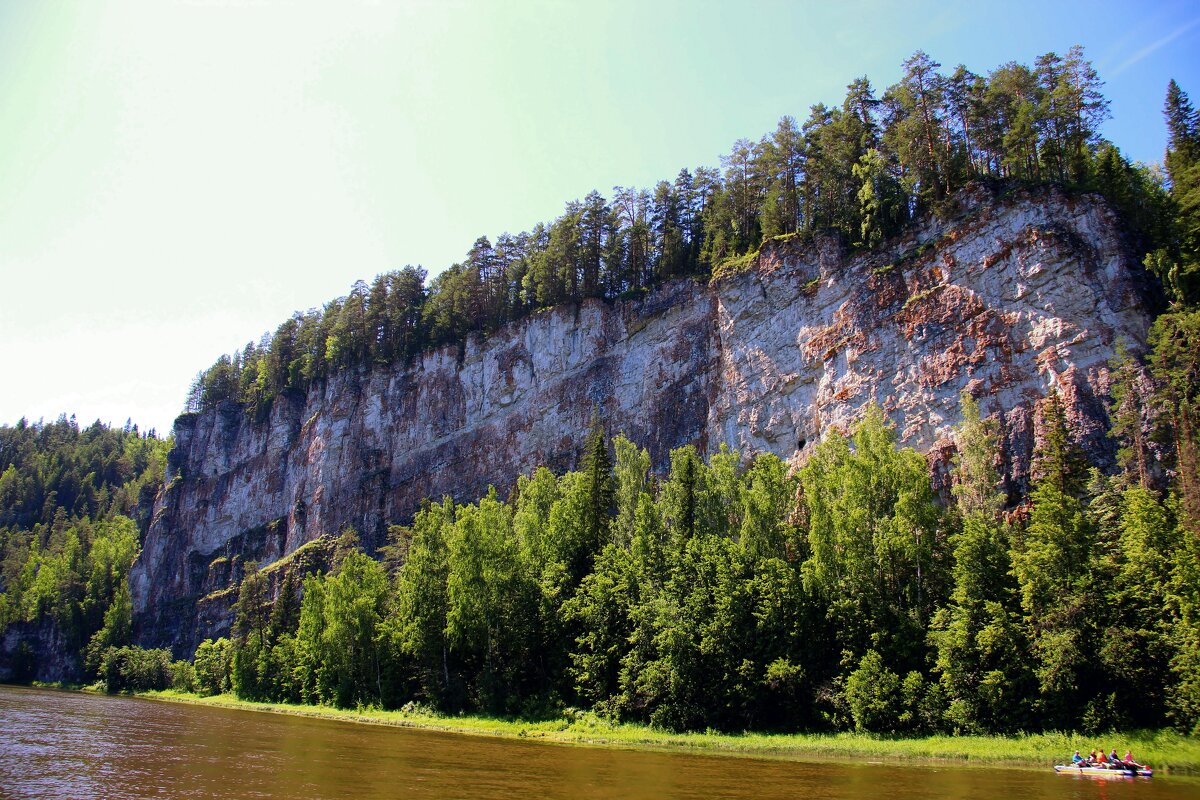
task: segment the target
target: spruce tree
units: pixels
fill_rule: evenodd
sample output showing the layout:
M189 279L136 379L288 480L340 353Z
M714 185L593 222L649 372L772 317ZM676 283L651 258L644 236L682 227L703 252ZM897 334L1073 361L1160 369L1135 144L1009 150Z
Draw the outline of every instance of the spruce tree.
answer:
M1035 455L1035 470L1042 480L1051 484L1060 493L1074 497L1080 497L1086 484L1088 464L1081 448L1071 437L1064 406L1058 392L1052 392L1044 403L1042 413L1041 437Z
M287 570L278 588L271 612L268 627L269 640L273 643L282 635L293 634L298 626L300 607L299 587L296 574L297 570L294 566Z
M612 519L612 511L616 503L616 485L613 473L613 467L603 426L595 419L585 443L580 471L585 475L587 497L585 509L585 536L590 555L587 566L590 570L590 559L608 542Z
M1168 130L1168 144L1166 165L1173 184L1185 178L1187 172L1200 158L1200 119L1192 106L1188 97L1175 80L1170 79L1164 105L1164 114Z
M1157 272L1167 278L1168 285L1176 289L1176 298L1185 302L1194 302L1200 294L1200 193L1200 121L1187 96L1175 81L1170 80L1164 110L1169 136L1165 162L1171 186L1171 197L1175 206L1175 240L1152 255L1152 263L1158 267Z

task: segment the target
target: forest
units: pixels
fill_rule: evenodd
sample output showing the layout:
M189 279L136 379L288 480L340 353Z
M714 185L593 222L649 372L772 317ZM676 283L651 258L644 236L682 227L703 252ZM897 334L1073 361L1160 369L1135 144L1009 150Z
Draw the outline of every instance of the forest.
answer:
M112 691L166 687L264 700L543 717L575 709L672 730L854 730L907 734L1170 728L1200 734L1200 315L1195 308L1200 247L1200 120L1183 90L1172 81L1164 103L1169 137L1163 167L1132 165L1097 132L1108 110L1095 72L1075 47L1064 57L1044 55L1032 68L1011 62L982 77L960 67L948 74L922 52L905 62L903 79L877 97L865 78L853 82L841 107L815 106L803 126L788 117L759 142L739 141L718 169L700 168L649 190L616 188L611 201L594 192L528 234L477 240L465 260L426 282L417 266L356 285L348 296L287 320L278 330L200 373L187 403L192 412L231 400L260 415L281 392L304 391L339 370L401 364L433 346L456 345L554 304L628 297L675 278L707 279L747 262L767 239L835 232L848 248L874 248L919 216L946 212L958 190L976 181L1016 186L1047 183L1103 195L1124 218L1130 247L1162 285L1163 305L1145 352L1115 354L1108 407L1116 464L1089 464L1079 449L1055 394L1039 403L1032 485L1026 497L1003 494L997 425L965 394L948 491L935 491L925 456L900 446L881 409L871 406L848 436L830 432L798 471L773 456L676 449L667 474L654 474L646 450L595 423L574 472L505 476L513 491L465 502L430 497L410 524L391 527L388 546L365 554L354 531L327 532L327 569L247 565L230 637L203 642L189 661L129 645L128 568L136 555L138 498L158 484L169 440L72 422L0 427L1 625L57 622L93 677Z
M924 456L899 446L879 407L871 406L849 436L829 435L797 473L772 454L746 461L725 449L705 460L690 446L673 451L668 475L654 476L647 451L596 426L586 441L579 470L558 476L543 468L519 478L508 499L491 492L474 503L430 502L373 558L360 551L354 530L343 530L325 573L288 569L274 584L253 568L241 582L232 637L201 643L191 666L160 651L156 678L127 666L116 687L135 682L262 701L482 713L539 720L575 708L668 730L852 730L913 735L1174 727L1194 733L1200 724L1200 537L1180 493L1159 494L1147 464L1148 442L1132 434L1142 411L1130 389L1140 373L1128 358L1114 365L1120 376L1113 413L1121 466L1111 477L1088 465L1072 441L1062 407L1053 394L1041 409L1037 477L1027 502L1013 512L1001 493L996 425L964 394L950 502L936 496ZM144 659L146 651L128 650L121 658Z
M94 674L104 649L129 642L133 614L126 578L140 548L137 520L146 515L161 484L171 439L159 439L154 429L144 434L128 422L122 430L98 422L82 430L72 416L49 423L20 421L14 426L0 426L0 464L6 465L0 476L0 632L13 624L23 625L27 634L50 624L69 651L80 653L87 670ZM17 679L32 669L33 649L26 640L17 654L15 669Z
M926 214L951 211L956 192L970 183L986 182L1006 186L1052 183L1070 190L1100 192L1123 214L1134 250L1150 255L1150 267L1174 297L1190 303L1198 290L1192 269L1197 233L1177 228L1171 186L1182 187L1176 167L1170 181L1156 169L1131 163L1097 133L1109 110L1096 73L1077 46L1064 57L1046 53L1033 67L1009 62L983 77L960 66L948 75L923 51L903 62L904 78L879 96L865 77L852 81L840 106L814 105L803 124L788 115L757 141L739 140L717 168L684 169L651 189L616 186L608 199L597 190L567 204L561 217L522 233L478 238L461 262L446 267L426 286L426 270L412 265L354 285L346 296L293 316L261 339L219 359L195 379L186 405L193 412L233 399L260 416L280 392L299 392L341 370L407 364L429 348L464 344L470 336L488 336L507 323L559 304L635 297L666 281L687 277L702 280L747 263L767 240L834 234L849 248L874 248ZM1183 153L1193 133L1187 97L1173 83L1168 101L1176 153Z

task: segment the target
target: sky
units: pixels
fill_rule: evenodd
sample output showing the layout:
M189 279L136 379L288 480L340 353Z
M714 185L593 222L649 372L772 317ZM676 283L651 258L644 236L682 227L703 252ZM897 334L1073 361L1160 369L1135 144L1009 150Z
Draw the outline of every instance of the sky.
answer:
M196 373L301 310L316 307L387 270L420 263L432 274L461 259L477 236L523 231L560 214L566 201L619 185L648 187L688 166L716 165L737 138L759 139L785 114L803 120L814 103L839 104L849 81L866 74L880 92L900 77L900 62L920 48L951 70L961 62L977 73L1081 44L1103 78L1112 113L1102 132L1135 161L1161 162L1166 135L1161 112L1167 81L1174 77L1200 106L1200 6L1192 0L1121 2L862 2L551 0L365 2L0 0L0 424L69 416L168 432Z

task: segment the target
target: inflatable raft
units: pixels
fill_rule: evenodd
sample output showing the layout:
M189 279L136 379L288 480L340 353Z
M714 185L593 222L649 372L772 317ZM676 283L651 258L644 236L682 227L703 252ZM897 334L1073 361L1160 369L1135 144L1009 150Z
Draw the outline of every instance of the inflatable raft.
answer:
M1093 766L1083 767L1072 765L1055 765L1054 770L1060 774L1069 774L1088 775L1104 777L1149 777L1153 776L1153 770L1149 768L1130 769L1116 768L1108 768Z

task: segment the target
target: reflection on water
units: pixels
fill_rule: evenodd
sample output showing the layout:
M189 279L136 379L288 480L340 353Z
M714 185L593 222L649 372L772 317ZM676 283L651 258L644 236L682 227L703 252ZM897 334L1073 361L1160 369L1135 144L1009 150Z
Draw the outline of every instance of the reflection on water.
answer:
M1133 798L1152 800L1198 796L1200 783L1182 779L1112 780L1057 776L1047 771L829 763L700 756L555 745L361 725L280 715L53 691L0 687L0 797L27 798L496 798L750 798L907 800L911 798Z

